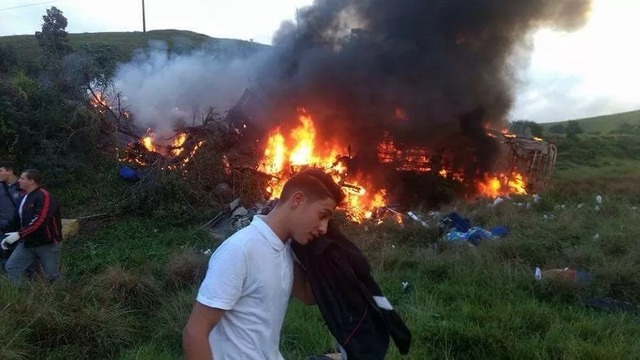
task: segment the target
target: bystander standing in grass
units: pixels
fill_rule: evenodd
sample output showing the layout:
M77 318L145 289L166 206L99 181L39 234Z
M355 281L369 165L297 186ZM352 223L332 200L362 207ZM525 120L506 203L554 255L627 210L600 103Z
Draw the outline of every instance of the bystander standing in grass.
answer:
M60 258L60 243L62 239L62 230L60 209L56 198L41 186L44 177L39 171L34 169L24 170L18 180L21 188L26 194L22 199L18 208L19 223L20 227L18 231L9 233L2 241L1 246L6 249L13 244L18 243L6 264L7 275L11 281L17 284L21 283L28 268L33 264L35 260L39 260L47 280L53 282L60 278L59 266Z
M239 231L224 242L211 257L207 273L198 293L196 302L183 333L183 347L186 359L228 359L232 358L253 359L283 359L279 349L280 333L290 296L295 296L308 306L314 303L314 298L303 271L294 261L290 246L291 240L304 244L327 232L327 225L337 206L344 198L344 193L330 176L319 170L305 170L293 176L285 185L277 205L268 215L254 217L251 225Z
M18 211L18 205L21 200L21 191L19 185L17 176L15 174L15 167L13 163L8 161L2 161L0 164L0 182L1 186L0 191L0 230L2 234L18 230L18 221L17 217ZM4 270L4 265L11 253L13 249L0 249L0 272Z

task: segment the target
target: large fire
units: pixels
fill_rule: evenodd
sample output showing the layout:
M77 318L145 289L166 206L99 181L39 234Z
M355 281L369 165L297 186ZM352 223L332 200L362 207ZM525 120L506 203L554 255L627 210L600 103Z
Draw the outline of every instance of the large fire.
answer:
M278 198L284 184L291 175L304 168L309 167L321 169L331 175L337 183L341 185L347 196L345 207L348 216L355 221L359 222L372 217L376 210L387 205L387 191L383 188L377 188L361 174L350 174L345 164L340 161L344 146L336 142L319 142L311 115L300 109L298 117L299 125L286 133L279 128L272 130L266 140L263 158L257 170L274 176L266 190L272 198ZM511 174L486 175L473 181L478 196L495 197L510 194L526 194L526 182L522 174L515 172ZM432 171L428 149L410 149L405 152L397 150L390 139L386 139L378 145L380 163L389 163L393 161L388 154L392 154L402 159L397 170L428 172ZM461 182L466 181L461 173L448 169L442 169L437 172L442 177Z
M278 127L268 134L263 158L258 170L274 176L267 190L273 199L279 197L285 182L292 175L303 168L310 167L321 169L331 175L336 183L340 184L347 195L345 207L348 215L352 220L359 222L372 217L374 209L386 206L386 192L383 188L375 191L366 190L371 186L365 179L356 177L348 173L348 169L344 163L339 160L342 148L337 142L320 146L312 118L305 110L300 109L298 119L300 124L285 135Z
M270 198L279 197L285 182L294 174L303 169L310 167L320 169L331 175L342 188L346 195L344 207L349 218L357 222L373 218L379 209L386 209L388 200L388 191L362 169L355 172L348 167L351 162L351 149L348 156L344 155L346 147L335 139L319 139L312 115L300 108L297 118L298 122L297 126L288 129L276 128L269 132L264 142L262 157L257 170L273 177L266 190ZM474 195L491 198L512 194L526 194L529 179L514 168L493 174L477 174L467 177L463 171L450 167L441 154L437 154L427 147L405 147L396 145L388 134L377 144L377 160L382 167L400 172L432 173L449 181L454 181L464 185ZM163 168L176 169L189 163L199 149L204 145L205 141L187 129L174 132L172 136L168 133L159 134L148 128L145 134L127 145L122 154L122 161L141 166L156 164L158 159L162 159ZM104 108L113 110L104 94L94 93L89 103L104 115ZM496 135L488 131L487 135L516 141L519 137L504 130ZM396 109L395 115L400 121L407 116L402 109ZM542 139L534 138L530 140L541 145L545 143ZM238 131L248 128L245 123ZM127 113L126 119L132 115Z

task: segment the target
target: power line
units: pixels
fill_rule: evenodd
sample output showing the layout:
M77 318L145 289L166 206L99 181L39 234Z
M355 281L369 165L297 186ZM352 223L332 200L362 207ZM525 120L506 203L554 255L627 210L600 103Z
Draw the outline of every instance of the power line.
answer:
M34 3L22 5L11 7L5 8L1 8L0 11L10 10L15 9L27 7L40 5L52 3L60 1L61 0L54 0L50 1L47 1L38 3Z

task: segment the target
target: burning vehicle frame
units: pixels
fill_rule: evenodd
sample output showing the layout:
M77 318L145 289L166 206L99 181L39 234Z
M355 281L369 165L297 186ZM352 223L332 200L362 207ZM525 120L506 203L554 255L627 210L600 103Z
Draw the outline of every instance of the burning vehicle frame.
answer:
M251 90L247 90L225 117L216 117L212 109L202 117L202 124L177 128L172 136L158 141L150 128L142 135L137 135L127 122L134 116L118 106L115 110L110 107L106 98L93 91L91 103L101 116L110 116L117 125L117 130L131 139L121 151L119 159L122 163L141 168L155 167L161 170L176 170L184 168L211 136L223 137L227 144L222 151L235 152L239 149L243 150L244 157L222 154L227 175L254 176L260 177L267 186L261 192L265 202L279 194L280 187L292 174L309 167L318 168L330 174L342 187L347 195L346 211L351 219L360 222L367 219L380 218L384 213L400 214L392 205L386 189L369 183L365 184L353 174L357 171L358 154L353 155L351 145L345 146L343 152L336 146L330 155L319 158L314 153L315 142L312 116L301 109L299 114L302 125L292 130L308 138L288 139L277 129L258 131L248 109L257 106ZM556 159L556 145L539 138L527 138L503 131L485 130L486 137L497 141L502 148L503 155L496 172L478 183L479 177L469 179L458 169L451 167L453 160L448 158L446 149L431 150L423 146L397 146L390 137L377 146L378 171L396 175L402 173L413 173L419 176L433 176L470 187L472 196L496 197L501 195L534 193L542 191L549 185ZM290 149L279 149L273 144L278 142L282 148L288 140Z

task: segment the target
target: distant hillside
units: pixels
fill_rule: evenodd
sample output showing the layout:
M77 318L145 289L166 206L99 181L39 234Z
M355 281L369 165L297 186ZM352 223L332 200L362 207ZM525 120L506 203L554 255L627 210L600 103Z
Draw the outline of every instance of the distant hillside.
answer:
M261 48L268 47L265 45L242 40L213 38L206 35L189 31L177 30L154 30L146 33L138 32L110 32L69 34L70 44L75 50L84 44L91 45L104 44L113 46L118 49L118 53L123 61L128 60L136 49L149 47L152 43L160 41L165 42L170 50L178 52L187 52L195 49L199 49L218 54L227 54L235 56L247 55ZM0 36L0 45L12 47L16 53L18 65L22 65L39 58L41 51L37 41L34 35Z
M636 110L627 112L609 115L573 120L578 123L585 133L594 133L607 134L612 131L619 130L621 125L626 123L633 126L640 126L640 110ZM549 123L545 123L541 124L547 131L553 127L559 125L566 125L570 120L566 121Z

